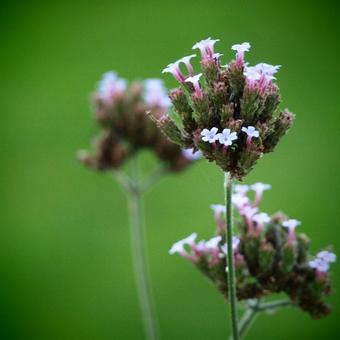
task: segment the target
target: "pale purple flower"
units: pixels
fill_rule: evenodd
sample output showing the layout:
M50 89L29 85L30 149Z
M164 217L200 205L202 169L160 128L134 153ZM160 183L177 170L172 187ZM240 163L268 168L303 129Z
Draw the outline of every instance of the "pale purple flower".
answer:
M318 271L323 273L328 271L330 266L330 263L332 263L336 262L336 256L333 252L325 251L320 251L313 260L309 261L310 268L314 268Z
M114 98L116 96L121 94L125 91L127 87L127 83L125 79L119 78L117 73L113 71L108 71L110 72L105 73L102 78L98 85L98 91L99 95L103 100L107 102L111 102Z
M247 126L249 127L242 127L242 131L247 134L247 138L246 142L248 147L252 144L251 143L252 138L258 138L259 136L259 131L254 128L256 127L252 126Z
M221 204L214 204L210 205L211 206L209 207L213 210L214 214L218 214L219 215L223 213L225 214L226 212L226 206Z
M214 52L214 44L220 40L218 39L214 40L209 37L209 38L202 40L196 43L192 48L193 49L199 49L201 53L202 59L202 61L205 61L209 59L213 58Z
M191 54L193 55L186 56L181 58L178 62L180 62L184 63L188 71L190 76L193 76L194 74L193 67L190 61L193 57L196 57L196 54Z
M202 75L202 73L197 74L197 75L186 78L185 82L189 82L193 84L195 92L195 94L198 98L202 98L203 94L202 90L199 83L199 80Z
M206 249L213 250L217 249L217 248L219 244L222 239L222 237L220 236L216 236L205 242L205 245Z
M314 259L308 262L310 267L315 269L319 272L323 273L328 271L330 267L329 263L317 258Z
M255 205L258 206L261 201L263 194L264 191L271 189L271 185L262 183L260 182L254 183L251 187L252 190L255 191Z
M315 256L319 259L321 259L329 263L333 263L336 262L337 257L335 256L337 255L332 252L328 251L321 251Z
M244 53L250 50L250 44L247 42L245 42L241 44L236 44L231 47L232 49L232 50L236 51L236 64L238 67L242 67L244 63Z
M246 66L244 71L243 73L244 75L251 84L252 84L257 81L260 80L261 76L261 73L254 67L250 67Z
M243 207L249 203L249 198L243 194L241 193L236 193L232 195L232 202L239 210Z
M239 245L240 241L240 240L237 236L233 236L232 239L232 248L234 253L237 249ZM225 244L221 246L221 250L223 254L223 255L227 255L228 253L228 251L227 244Z
M258 64L254 66L257 71L263 74L271 76L276 73L277 73L281 66L282 65L272 65L265 63L258 63Z
M270 218L268 214L263 212L253 215L252 219L255 223L256 222L257 227L256 231L259 233L261 232L265 224L269 223L271 219Z
M214 127L210 129L211 130L204 128L201 133L202 139L204 142L215 143L218 138L217 136L218 128Z
M295 229L299 224L300 226L301 222L297 220L293 219L291 219L284 221L282 224L282 226L287 228L288 230L288 234L287 238L288 242L291 242L295 240Z
M185 247L187 245L192 246L195 244L195 240L197 237L197 233L193 233L187 237L173 244L170 250L169 249L169 254L172 255L176 253L178 253L183 256L187 255L186 254Z
M222 133L219 133L217 136L219 143L223 145L228 147L228 146L232 145L233 141L238 139L237 134L236 132L231 132L231 130L229 129L223 129Z
M162 80L158 79L154 78L156 79L146 79L144 82L144 98L146 102L150 105L154 106L158 106L162 108L166 109L171 106L171 102L167 94L167 91Z
M196 152L193 148L189 148L187 149L183 149L182 152L183 156L187 159L192 161L201 159L202 157L202 152L200 150L196 150Z
M238 184L237 183L234 187L234 190L236 194L245 195L246 195L249 190L250 189L248 185Z
M255 214L257 213L258 209L258 208L250 206L251 205L246 205L240 208L239 207L239 211L240 215L244 217L248 227L248 231L249 233L253 233L254 231L254 227L252 219Z
M168 73L172 74L175 78L176 79L180 82L184 82L185 80L185 78L182 73L179 66L180 62L181 61L177 61L174 63L172 63L167 66L167 67L162 70L162 73Z

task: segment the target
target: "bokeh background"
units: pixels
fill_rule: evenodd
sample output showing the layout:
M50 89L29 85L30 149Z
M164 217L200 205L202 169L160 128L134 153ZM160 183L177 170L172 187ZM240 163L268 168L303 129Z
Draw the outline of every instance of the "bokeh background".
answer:
M287 106L297 114L296 124L274 153L265 157L247 179L247 183L261 181L273 184L273 190L266 195L262 209L271 213L281 209L293 217L303 221L300 231L306 232L313 239L312 250L316 251L330 243L339 253L340 245L340 179L339 175L340 121L339 103L340 87L339 67L340 53L339 6L337 1L250 1L184 0L160 1L61 1L56 2L36 1L3 1L0 6L1 142L1 172L0 303L0 338L6 340L143 339L141 322L135 289L129 249L129 233L125 197L109 174L98 174L85 169L75 161L75 150L86 147L97 130L91 116L89 94L104 71L114 69L128 79L151 77L160 77L162 68L180 57L191 53L191 46L197 41L209 36L222 39L216 46L218 51L224 54L223 61L227 61L232 57L231 44L250 41L253 47L246 57L252 63L263 61L283 65L278 75L283 97L282 107ZM211 235L214 225L209 205L223 201L222 175L217 167L202 161L187 172L166 178L146 196L147 235L151 273L163 339L228 339L227 307L220 295L194 268L179 257L170 257L166 251L174 241L196 230L203 238ZM334 265L334 295L329 299L334 309L329 317L316 321L298 310L284 310L273 316L261 315L249 334L249 339L338 339L340 315L338 285L340 278L340 267ZM171 76L164 76L169 87L176 85ZM150 155L142 155L142 162L152 162Z

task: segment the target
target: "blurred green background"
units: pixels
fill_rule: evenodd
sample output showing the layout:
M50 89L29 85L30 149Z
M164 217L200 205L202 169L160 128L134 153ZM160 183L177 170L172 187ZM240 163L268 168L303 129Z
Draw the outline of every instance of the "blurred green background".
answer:
M261 181L273 184L273 190L266 195L262 209L271 213L281 209L293 217L303 221L300 231L306 232L313 240L313 252L331 243L339 253L340 245L339 220L340 179L339 175L340 119L339 111L340 67L339 4L335 1L202 1L84 1L3 1L0 6L1 48L0 62L1 74L1 184L0 299L0 338L6 340L143 339L141 322L135 289L129 249L129 233L125 197L109 174L101 175L85 169L74 160L76 149L87 147L96 130L90 111L89 95L103 72L114 68L125 78L160 77L162 68L169 63L191 53L191 46L197 41L209 36L222 39L216 46L226 63L232 56L230 45L248 40L253 46L246 58L252 63L263 61L283 65L278 75L283 97L283 107L287 106L297 114L296 124L274 153L265 157L247 179L247 183ZM222 175L217 167L202 161L187 172L166 178L146 196L147 234L151 272L163 339L228 339L227 307L220 295L192 266L176 256L171 257L166 253L172 243L196 230L203 238L212 235L214 225L209 205L223 201ZM340 277L339 265L334 265L334 294L329 299L334 309L329 317L316 321L298 310L284 310L273 316L261 315L249 334L249 339L339 339L340 300L337 287ZM168 87L176 84L170 76L165 76Z

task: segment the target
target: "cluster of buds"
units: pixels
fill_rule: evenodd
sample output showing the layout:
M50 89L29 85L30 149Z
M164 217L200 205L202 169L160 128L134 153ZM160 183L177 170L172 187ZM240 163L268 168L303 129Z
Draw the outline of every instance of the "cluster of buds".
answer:
M183 147L202 151L205 158L214 162L225 171L229 172L235 178L241 179L248 173L263 154L272 151L280 139L292 125L295 116L287 110L279 112L280 96L279 88L274 82L276 73L280 67L262 63L252 66L244 62L244 53L250 49L250 43L233 45L232 49L236 51L236 58L226 65L221 65L221 54L214 52L214 44L218 41L209 38L195 44L192 49L199 49L201 54L201 73L195 74L190 60L197 55L188 56L168 65L162 73L171 73L181 85L170 91L169 96L175 111L169 116L163 115L158 121L159 126L169 139ZM186 73L180 68L184 64L186 68Z
M129 86L126 80L121 78L114 72L109 72L104 74L93 97L94 116L101 128L100 136L95 140L95 150L93 154L80 150L78 158L86 165L98 170L116 169L143 147L153 151L160 161L164 163L169 171L181 171L201 155L190 148L184 150L179 146L168 140L159 130L156 124L146 116L147 112L156 119L165 115L171 104L162 81L158 79L148 79L144 81L136 81Z
M269 184L257 183L251 186L236 184L232 199L238 213L237 223L240 235L234 237L232 246L235 262L237 295L239 300L244 300L263 297L276 293L286 293L294 304L298 306L316 319L329 313L329 307L323 300L324 296L330 293L331 289L328 271L331 263L336 261L336 255L330 251L324 250L318 253L314 259L310 254L309 249L310 241L306 235L295 231L300 222L293 219L288 219L283 213L277 213L271 216L259 210L259 206L264 191L270 189ZM197 266L199 270L213 282L226 298L228 297L228 287L225 269L227 265L227 253L225 229L225 206L217 204L210 206L213 210L216 224L216 236L209 240L196 242L197 234L193 234L173 245L170 250L170 254L178 253ZM254 199L250 199L248 192L254 191Z

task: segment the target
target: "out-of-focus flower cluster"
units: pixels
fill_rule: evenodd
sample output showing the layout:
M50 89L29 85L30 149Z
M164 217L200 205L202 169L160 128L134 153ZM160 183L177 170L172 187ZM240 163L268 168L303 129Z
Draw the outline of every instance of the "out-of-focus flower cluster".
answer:
M147 117L147 112L154 118L162 117L167 111L171 103L161 79L149 79L142 81L136 81L129 85L126 80L121 78L114 72L107 72L103 76L93 97L94 116L101 128L101 133L95 141L93 154L86 151L80 151L78 157L84 164L97 170L117 169L136 152L143 148L148 148L165 164L170 171L179 171L183 169L200 156L196 151L189 148L184 150L179 146L168 140L159 130L155 123Z
M175 111L171 117L166 115L160 116L158 120L158 124L165 134L173 141L186 148L193 148L202 151L204 156L210 161L214 161L225 171L230 172L233 177L241 179L250 171L258 159L265 153L271 152L281 138L291 126L295 116L287 110L277 113L280 100L280 92L278 87L274 82L276 73L280 67L262 63L252 66L244 62L244 53L250 50L250 43L233 45L232 49L236 51L236 58L226 65L221 65L221 54L214 52L214 44L218 41L209 38L195 44L192 49L199 49L201 54L201 73L196 74L190 60L197 55L188 56L168 65L162 73L171 73L181 85L170 91L169 96L174 106ZM182 64L186 69L185 73L181 68Z
M310 241L306 235L295 231L300 222L294 219L288 219L283 213L277 213L271 216L259 210L259 206L264 191L271 188L268 184L257 183L251 186L243 185L236 185L232 199L238 213L237 223L240 235L234 237L232 246L234 253L236 272L237 296L241 300L264 297L274 293L280 293L285 292L295 304L315 318L321 317L329 313L329 307L322 299L331 292L329 270L330 264L336 261L336 255L328 250L320 251L314 258L309 251ZM203 240L196 242L197 234L195 233L184 239L175 243L170 249L169 254L178 253L196 265L198 269L212 281L227 299L228 295L227 276L225 271L227 266L227 249L225 241L225 208L222 204L211 205L217 228L216 235L208 241ZM254 200L249 198L249 191L254 191Z

